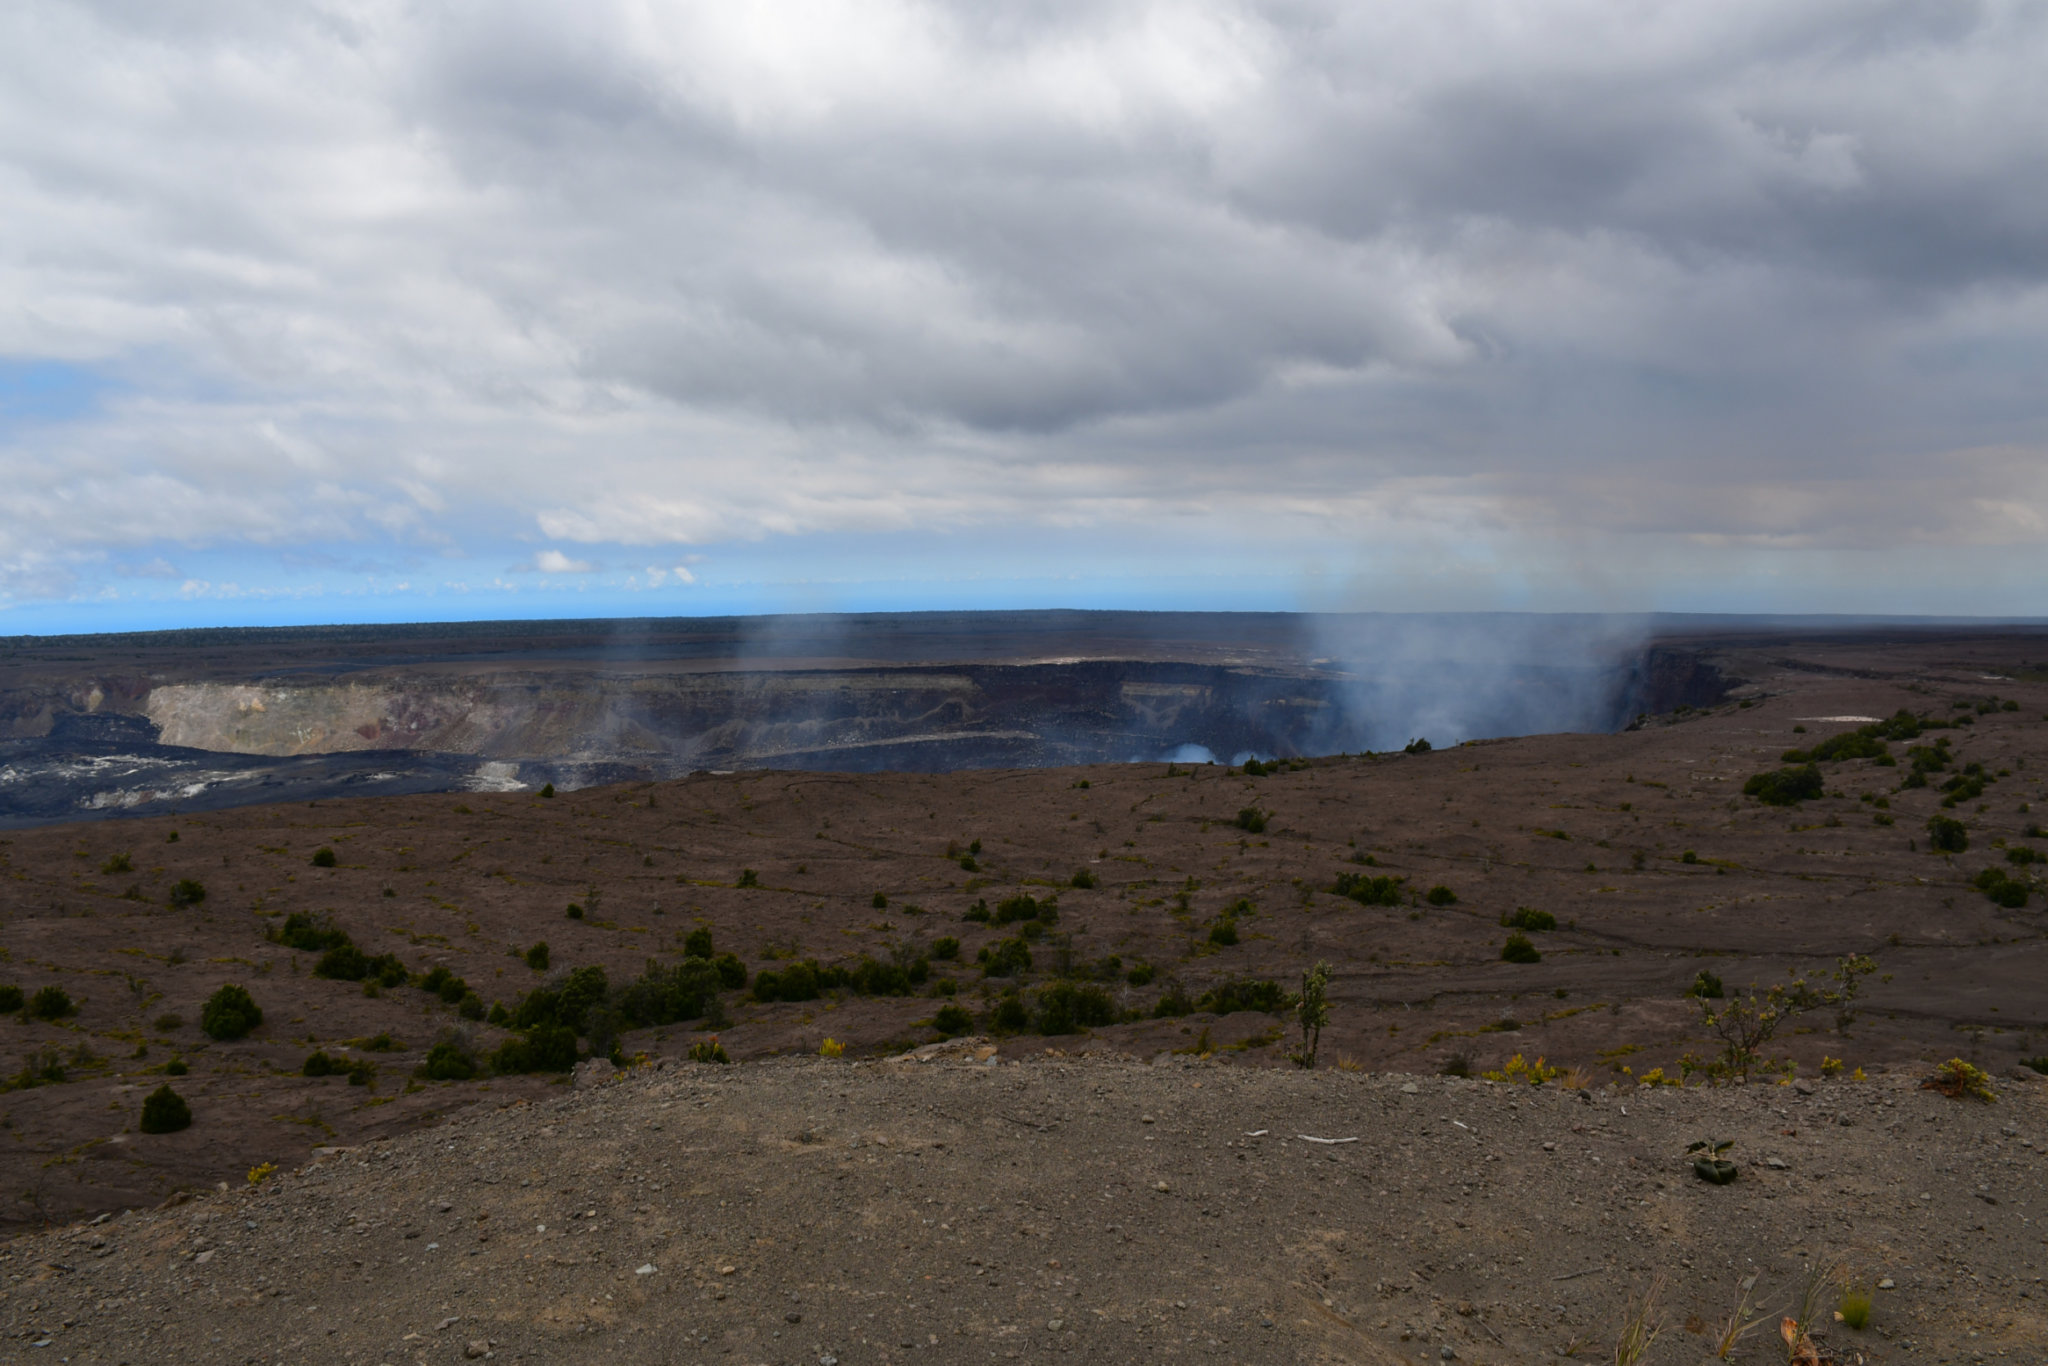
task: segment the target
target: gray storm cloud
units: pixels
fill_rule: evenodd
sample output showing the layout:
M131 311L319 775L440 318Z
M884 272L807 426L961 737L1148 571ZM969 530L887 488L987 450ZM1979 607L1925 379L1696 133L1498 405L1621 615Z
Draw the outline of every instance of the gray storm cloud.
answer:
M254 4L48 4L0 14L1 362L60 361L107 379L101 400L64 420L0 421L0 580L14 597L88 589L110 557L320 541L361 560L428 555L636 563L646 557L575 549L986 528L1202 525L1330 565L1359 548L1481 544L1537 581L1712 574L1771 550L1860 554L1998 546L2039 558L2048 426L2048 10L2025 4L1044 4Z

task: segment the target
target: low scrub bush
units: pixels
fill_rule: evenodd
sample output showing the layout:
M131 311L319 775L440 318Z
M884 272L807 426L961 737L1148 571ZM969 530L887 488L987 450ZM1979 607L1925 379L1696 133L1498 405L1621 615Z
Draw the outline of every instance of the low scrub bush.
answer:
M407 975L404 968L395 955L387 954L372 958L364 953L343 936L343 942L323 953L314 966L313 975L320 978L350 981L376 980L382 987L402 985Z
M1030 1013L1021 997L1014 991L998 999L990 1009L987 1025L988 1032L997 1035L1021 1033L1030 1026Z
M934 941L930 949L930 957L935 960L949 962L958 960L960 949L960 940L951 936L944 936Z
M144 1134L162 1134L180 1131L189 1127L194 1122L189 1104L166 1083L149 1094L143 1103L139 1127Z
M1788 806L1823 796L1824 779L1817 765L1808 763L1754 775L1745 782L1742 792L1768 805Z
M1953 1099L1969 1099L1988 1103L1996 1100L1996 1093L1987 1072L1960 1058L1952 1058L1937 1067L1934 1074L1922 1082L1922 1089L1932 1090Z
M1147 963L1140 963L1132 966L1125 972L1125 979L1131 986L1142 987L1150 984L1156 977L1156 967Z
M699 927L688 934L684 941L684 951L686 956L700 958L708 960L714 957L715 952L712 932L707 927Z
M752 993L755 1000L763 1002L787 1001L792 1002L816 1000L820 993L821 968L813 959L793 963L780 970L764 969L754 975Z
M1530 932L1541 932L1554 930L1556 926L1555 915L1547 911L1525 907L1517 907L1512 913L1503 915L1499 923L1504 927Z
M993 923L999 926L1024 921L1036 921L1048 925L1056 923L1058 918L1058 909L1056 901L1048 899L1042 902L1029 895L1019 895L1004 899L997 904L991 918Z
M323 1050L315 1050L306 1057L301 1068L301 1074L306 1077L317 1078L342 1074L346 1069L344 1064Z
M1456 893L1446 885L1438 884L1430 888L1425 897L1426 902L1434 906L1442 906L1454 904L1458 901Z
M986 977L1009 977L1030 971L1033 960L1027 943L1020 936L996 941L983 947L976 956Z
M349 943L351 937L323 917L317 919L306 912L294 912L287 916L282 925L272 932L271 937L275 942L294 949L311 952L322 952Z
M577 1060L576 1034L573 1029L558 1024L541 1024L504 1040L493 1053L490 1060L491 1071L500 1074L518 1074L538 1072L563 1072L573 1068Z
M1037 1033L1050 1036L1076 1033L1081 1030L1115 1023L1118 1017L1116 1008L1108 993L1098 986L1062 981L1047 986L1039 992L1035 1022Z
M28 1013L35 1018L50 1020L60 1019L76 1013L77 1006L65 990L55 985L47 985L37 990L28 1000Z
M725 1065L731 1064L731 1058L716 1036L708 1040L701 1040L693 1043L688 1051L689 1060L699 1063Z
M1929 818L1926 826L1929 838L1929 847L1933 852L1960 853L1967 851L1969 843L1967 827L1958 819L1936 815Z
M718 995L725 985L715 965L702 957L691 957L666 968L649 959L642 975L611 993L611 1005L627 1028L658 1026L703 1018L717 1009Z
M1070 885L1077 889L1094 889L1098 884L1097 875L1092 871L1084 868L1076 871L1070 880Z
M988 923L991 919L991 913L985 898L978 900L963 913L963 919L970 922L979 923Z
M233 983L221 985L205 1002L201 1014L201 1029L215 1040L228 1041L243 1038L262 1023L263 1013L245 987Z
M942 1036L951 1037L966 1033L973 1027L973 1018L970 1012L960 1005L949 1003L939 1009L934 1017L933 1026Z
M1972 885L1999 906L2011 909L2023 908L2028 902L2029 888L2024 881L2012 877L2003 869L1993 866L1983 869L1972 881Z
M1237 923L1234 917L1225 916L1212 923L1208 933L1208 942L1219 947L1234 947L1239 941Z
M1347 873L1339 874L1331 890L1334 894L1347 897L1365 906L1397 906L1403 903L1405 878L1385 875Z
M24 993L18 985L0 986L0 1012L10 1013L22 1009L25 1002Z
M1171 983L1155 1004L1152 1014L1154 1018L1177 1018L1193 1013L1197 1004L1178 983Z
M1524 934L1517 932L1509 935L1505 940L1500 956L1503 961L1520 964L1533 964L1541 961L1541 954L1530 939Z
M473 1053L459 1040L445 1039L434 1044L417 1070L417 1075L428 1080L461 1081L475 1078L481 1069Z
M526 964L531 970L544 972L549 968L551 955L549 945L544 941L538 941L527 949L523 956Z
M182 879L173 884L168 896L169 904L175 908L190 908L203 902L206 897L206 891L202 883L193 879Z
M1219 1015L1248 1011L1278 1013L1290 1009L1293 1003L1292 996L1277 982L1265 979L1247 979L1220 984L1203 994L1198 1003L1198 1009Z
M1687 989L1684 995L1703 1000L1725 998L1725 989L1722 980L1715 974L1702 968L1697 974L1692 984Z
M312 855L310 860L311 866L322 868L334 868L337 864L337 857L334 850L329 847L322 846Z
M1432 743L1425 738L1417 738L1409 742L1403 749L1403 753L1409 755L1417 755L1430 753L1433 748Z
M1267 828L1269 818L1268 814L1254 807L1247 807L1239 810L1234 821L1238 828L1249 833L1263 833Z

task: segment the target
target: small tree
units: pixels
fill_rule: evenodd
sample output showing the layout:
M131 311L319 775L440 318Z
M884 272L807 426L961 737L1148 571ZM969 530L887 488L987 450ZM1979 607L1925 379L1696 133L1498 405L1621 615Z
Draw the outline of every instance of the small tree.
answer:
M175 1132L189 1127L192 1122L191 1111L186 1101L166 1083L147 1096L142 1107L140 1126L143 1133L160 1134Z
M238 984L225 984L209 997L202 1007L201 1028L210 1036L218 1040L241 1039L262 1023L263 1013L246 989Z
M1748 1078L1753 1071L1777 1071L1783 1064L1763 1057L1762 1052L1782 1026L1794 1017L1818 1009L1834 1009L1838 1029L1844 1032L1855 1021L1855 1002L1861 979L1875 970L1875 961L1863 955L1851 955L1840 960L1830 975L1831 985L1812 986L1803 976L1773 985L1760 994L1753 989L1726 999L1725 1005L1700 997L1703 1024L1722 1041L1721 1054L1704 1068L1712 1078Z
M1327 962L1319 960L1303 974L1301 991L1296 1011L1302 1036L1301 1048L1290 1056L1297 1065L1312 1070L1316 1064L1321 1030L1328 1024L1329 1010L1327 994L1330 966Z

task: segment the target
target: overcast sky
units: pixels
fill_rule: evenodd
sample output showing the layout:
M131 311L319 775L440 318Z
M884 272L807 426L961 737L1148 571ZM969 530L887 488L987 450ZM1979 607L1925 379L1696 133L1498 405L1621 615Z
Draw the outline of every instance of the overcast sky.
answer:
M2048 5L1867 0L1528 3L809 3L28 0L0 12L0 632L220 622L941 606L1840 610L2048 615Z

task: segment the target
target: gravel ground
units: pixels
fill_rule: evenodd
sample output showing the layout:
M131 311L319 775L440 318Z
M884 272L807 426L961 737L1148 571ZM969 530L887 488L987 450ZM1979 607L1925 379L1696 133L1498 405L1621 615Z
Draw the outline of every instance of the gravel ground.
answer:
M1996 1104L1959 1103L1917 1088L1915 1075L1708 1090L1533 1088L1430 1076L1230 1068L1179 1056L993 1058L973 1040L888 1061L788 1059L724 1067L663 1062L620 1075L580 1073L577 1087L347 1150L254 1184L15 1239L0 1250L0 1359L73 1362L619 1362L843 1363L988 1361L1531 1362L1564 1354L1609 1361L1628 1295L1662 1280L1653 1363L1703 1364L1747 1277L1769 1320L1735 1359L1783 1360L1775 1319L1816 1267L1835 1263L1876 1298L1866 1331L1829 1324L1825 1343L1839 1362L2044 1360L2043 1150L2048 1150L2048 1082L2002 1078ZM1693 1179L1683 1148L1706 1135L1734 1139L1741 1177L1724 1188Z

